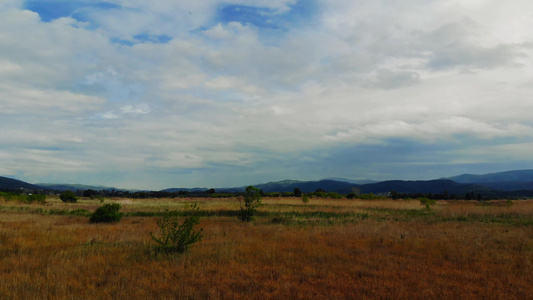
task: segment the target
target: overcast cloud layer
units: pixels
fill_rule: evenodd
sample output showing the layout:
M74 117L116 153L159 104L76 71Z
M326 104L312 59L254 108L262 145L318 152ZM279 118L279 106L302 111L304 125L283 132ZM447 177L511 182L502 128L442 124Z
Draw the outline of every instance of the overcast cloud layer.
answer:
M526 0L419 0L385 1L210 0L198 1L159 0L3 0L0 4L0 174L32 182L53 182L95 184L128 188L207 187L237 186L287 179L313 180L328 177L387 179L426 179L469 173L484 173L533 167L533 30L533 2Z

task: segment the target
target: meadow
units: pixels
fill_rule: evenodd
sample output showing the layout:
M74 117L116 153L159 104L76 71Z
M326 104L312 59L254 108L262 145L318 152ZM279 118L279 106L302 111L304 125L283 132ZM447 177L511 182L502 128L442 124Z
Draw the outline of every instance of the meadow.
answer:
M63 203L56 197L48 197L45 204L29 204L0 198L0 299L533 299L533 200L501 201L438 201L429 211L417 200L312 199L306 204L299 198L264 198L254 222L241 222L236 218L239 207L236 199L104 199L103 203L120 203L125 216L119 223L103 224L89 224L89 215L102 204L99 200L81 199L76 203ZM199 226L203 228L203 240L192 245L187 253L169 255L156 252L150 233L157 233L156 221L166 209L181 211L196 202L202 214Z

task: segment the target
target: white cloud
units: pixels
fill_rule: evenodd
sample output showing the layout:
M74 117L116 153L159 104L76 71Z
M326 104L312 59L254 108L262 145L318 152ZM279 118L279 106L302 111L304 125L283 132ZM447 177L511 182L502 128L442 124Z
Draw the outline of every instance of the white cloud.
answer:
M48 113L53 114L78 113L87 110L93 110L106 101L102 98L87 96L81 94L77 94L67 91L44 89L32 89L32 87L21 85L12 85L0 84L0 93L2 96L0 103L0 110L3 114L20 115L18 114L28 115Z
M230 90L232 89L237 90L247 95L252 95L265 94L262 88L249 84L244 80L240 78L232 76L233 77L217 77L205 82L205 88L217 90Z
M308 16L312 21L274 29L243 22L224 22L221 8L231 4L270 8L275 15L286 14L297 1L152 1L129 0L115 2L120 8L84 10L84 23L70 16L43 23L36 12L22 10L20 1L3 1L0 7L0 125L10 153L0 156L3 172L32 176L28 180L44 178L46 169L57 165L62 172L86 172L78 178L100 178L92 173L124 171L157 173L183 168L208 169L217 174L225 165L251 169L266 165L273 170L278 166L280 174L292 165L282 159L310 151L326 151L331 148L382 145L393 139L445 145L468 135L470 143L514 139L531 140L532 56L532 4L527 1L427 1L417 0L389 2L317 1L318 11ZM318 165L327 158L303 154ZM209 175L212 180L229 181L225 176ZM39 166L38 175L24 160ZM154 42L158 36L168 37L168 42ZM157 186L158 179L140 181ZM195 181L207 175L197 170ZM495 153L497 148L491 144L487 153Z

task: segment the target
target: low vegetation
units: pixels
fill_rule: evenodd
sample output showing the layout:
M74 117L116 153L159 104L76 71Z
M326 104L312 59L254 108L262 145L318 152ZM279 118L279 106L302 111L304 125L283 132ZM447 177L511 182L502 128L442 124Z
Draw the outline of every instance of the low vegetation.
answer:
M530 299L533 280L533 200L507 201L436 201L429 210L417 199L351 199L313 198L307 204L300 198L261 198L262 206L253 213L254 223L238 222L241 209L236 198L161 198L157 199L105 198L106 202L119 204L123 217L118 223L93 225L88 220L102 205L99 200L88 197L79 198L77 203L64 202L57 196L47 196L45 203L19 201L0 194L0 299L322 299ZM184 247L164 240L183 231L183 240L197 240ZM169 253L182 253L178 255L162 255L164 244L171 248ZM189 251L177 251L188 247Z
M157 235L150 233L151 238L158 244L155 249L159 252L170 253L183 253L193 244L202 240L202 228L198 230L196 227L199 223L200 217L199 212L200 208L195 204L193 204L188 211L188 215L181 224L175 211L170 211L166 210L163 216L156 221L157 225L161 232Z
M430 210L431 210L431 206L432 206L436 204L436 200L432 199L424 198L420 198L419 200L421 204L425 206L425 209Z
M90 218L90 223L111 223L118 222L123 218L123 213L119 212L121 205L117 203L109 203L97 208Z
M77 202L78 198L76 197L75 193L69 190L61 193L60 196L61 201L68 203L73 203Z
M238 219L244 222L249 222L253 220L255 214L258 207L262 206L262 198L260 190L252 186L248 186L246 189L246 192L242 198L238 198L239 203L240 207L240 213L239 211Z
M23 203L27 203L29 204L34 203L45 204L46 202L46 195L38 194L22 194L8 193L0 192L0 197L1 197L6 201L15 201Z

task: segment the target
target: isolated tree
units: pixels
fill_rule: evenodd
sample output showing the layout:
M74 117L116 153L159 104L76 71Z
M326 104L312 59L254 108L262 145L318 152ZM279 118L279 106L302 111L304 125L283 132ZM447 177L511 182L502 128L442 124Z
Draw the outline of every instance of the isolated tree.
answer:
M302 192L300 188L294 188L294 189L293 193L295 197L302 197Z
M238 217L240 221L247 222L254 220L254 215L258 207L262 206L262 201L261 190L253 186L248 186L246 189L245 194L243 198L239 198L240 211Z

